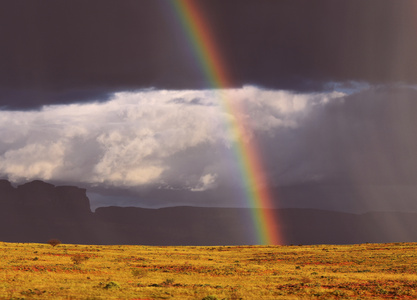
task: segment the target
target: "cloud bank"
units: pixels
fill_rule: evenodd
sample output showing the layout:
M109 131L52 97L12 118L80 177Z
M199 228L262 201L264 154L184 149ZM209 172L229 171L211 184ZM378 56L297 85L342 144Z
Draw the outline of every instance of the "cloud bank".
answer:
M215 187L218 180L232 184L228 178L231 169L235 168L231 160L231 145L235 137L228 135L227 120L236 117L225 112L219 102L219 90L189 90L179 91L157 90L143 91L118 93L108 102L98 103L46 106L40 111L0 111L0 175L14 181L37 179L86 183L93 185L124 187L133 187L151 185L167 189L174 188L201 191ZM285 91L265 90L250 86L222 91L226 98L244 107L243 118L250 121L250 133L246 142L252 142L253 136L260 135L274 139L282 130L298 128L314 106L326 104L328 100L340 97L342 93L334 92L318 94L296 94Z
M247 122L249 130L243 139L247 143L256 143L263 162L267 183L273 191L278 206L313 207L350 210L379 208L384 209L417 209L414 204L417 181L417 132L417 122L413 114L417 109L417 89L412 86L378 86L351 84L337 84L336 90L320 93L298 93L247 86L237 89L219 90L147 90L117 93L109 101L97 103L45 106L39 111L0 111L0 176L16 183L34 179L83 186L97 194L91 196L94 206L115 204L134 205L136 200L149 207L178 205L235 206L242 205L241 182L235 155L232 145L236 137L229 134L228 122L236 117L222 108L219 93L243 108L239 117Z

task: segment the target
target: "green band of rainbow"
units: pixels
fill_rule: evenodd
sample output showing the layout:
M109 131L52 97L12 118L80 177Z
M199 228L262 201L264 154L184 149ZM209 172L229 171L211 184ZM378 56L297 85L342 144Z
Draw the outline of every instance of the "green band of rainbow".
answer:
M242 115L242 108L238 106L237 101L232 101L227 97L226 93L219 92L220 104L225 112L233 116L228 125L229 132L236 142L233 146L234 151L240 170L241 178L244 185L248 203L252 209L252 216L259 244L283 244L277 220L271 209L265 209L273 207L271 195L267 185L265 175L256 145L253 141L247 143L241 138L246 136L248 126L240 116ZM223 62L210 31L208 26L198 8L197 4L198 0L168 0L174 9L189 42L193 48L193 52L207 80L213 88L220 89L231 86L231 81L228 75L226 66Z

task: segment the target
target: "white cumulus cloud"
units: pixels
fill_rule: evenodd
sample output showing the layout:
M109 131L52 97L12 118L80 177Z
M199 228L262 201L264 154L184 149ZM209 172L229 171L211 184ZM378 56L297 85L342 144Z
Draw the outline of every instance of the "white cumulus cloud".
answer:
M247 129L245 141L251 143L251 137L259 133L275 136L282 128L296 128L316 105L323 105L327 100L340 97L343 93L333 92L318 94L296 94L286 91L277 91L248 86L242 88L219 91L215 90L184 90L180 91L150 90L117 93L109 102L48 106L39 111L0 111L0 175L13 181L37 179L85 183L95 185L129 187L149 185L184 187L194 191L206 190L215 187L218 180L225 177L229 166L223 163L231 159L226 153L236 137L230 134L230 121L245 122ZM228 103L240 109L224 110Z
M211 188L215 186L216 182L217 174L213 174L209 173L210 174L206 174L200 177L199 181L196 187L190 189L193 191L204 191Z

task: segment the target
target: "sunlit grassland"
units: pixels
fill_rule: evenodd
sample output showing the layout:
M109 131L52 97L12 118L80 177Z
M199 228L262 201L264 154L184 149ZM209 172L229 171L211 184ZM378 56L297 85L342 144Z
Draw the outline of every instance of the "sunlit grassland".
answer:
M202 299L210 295L214 299L388 299L417 299L417 243L384 244L291 246L268 246L166 247L144 246L103 246L62 244L55 247L45 244L0 243L0 299Z

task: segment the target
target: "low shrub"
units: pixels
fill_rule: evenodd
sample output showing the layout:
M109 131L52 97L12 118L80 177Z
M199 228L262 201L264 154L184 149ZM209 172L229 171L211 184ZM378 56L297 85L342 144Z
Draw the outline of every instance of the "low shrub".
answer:
M71 259L74 264L78 265L83 262L89 259L89 257L87 256L82 255L78 254L77 254L73 256L72 255Z
M205 297L201 300L218 300L218 298L217 297L212 295L209 295Z
M50 239L47 243L52 246L54 247L62 243L61 242L61 241L57 239Z
M105 289L109 289L120 288L120 285L117 283L113 281L112 281L108 283L103 287Z

